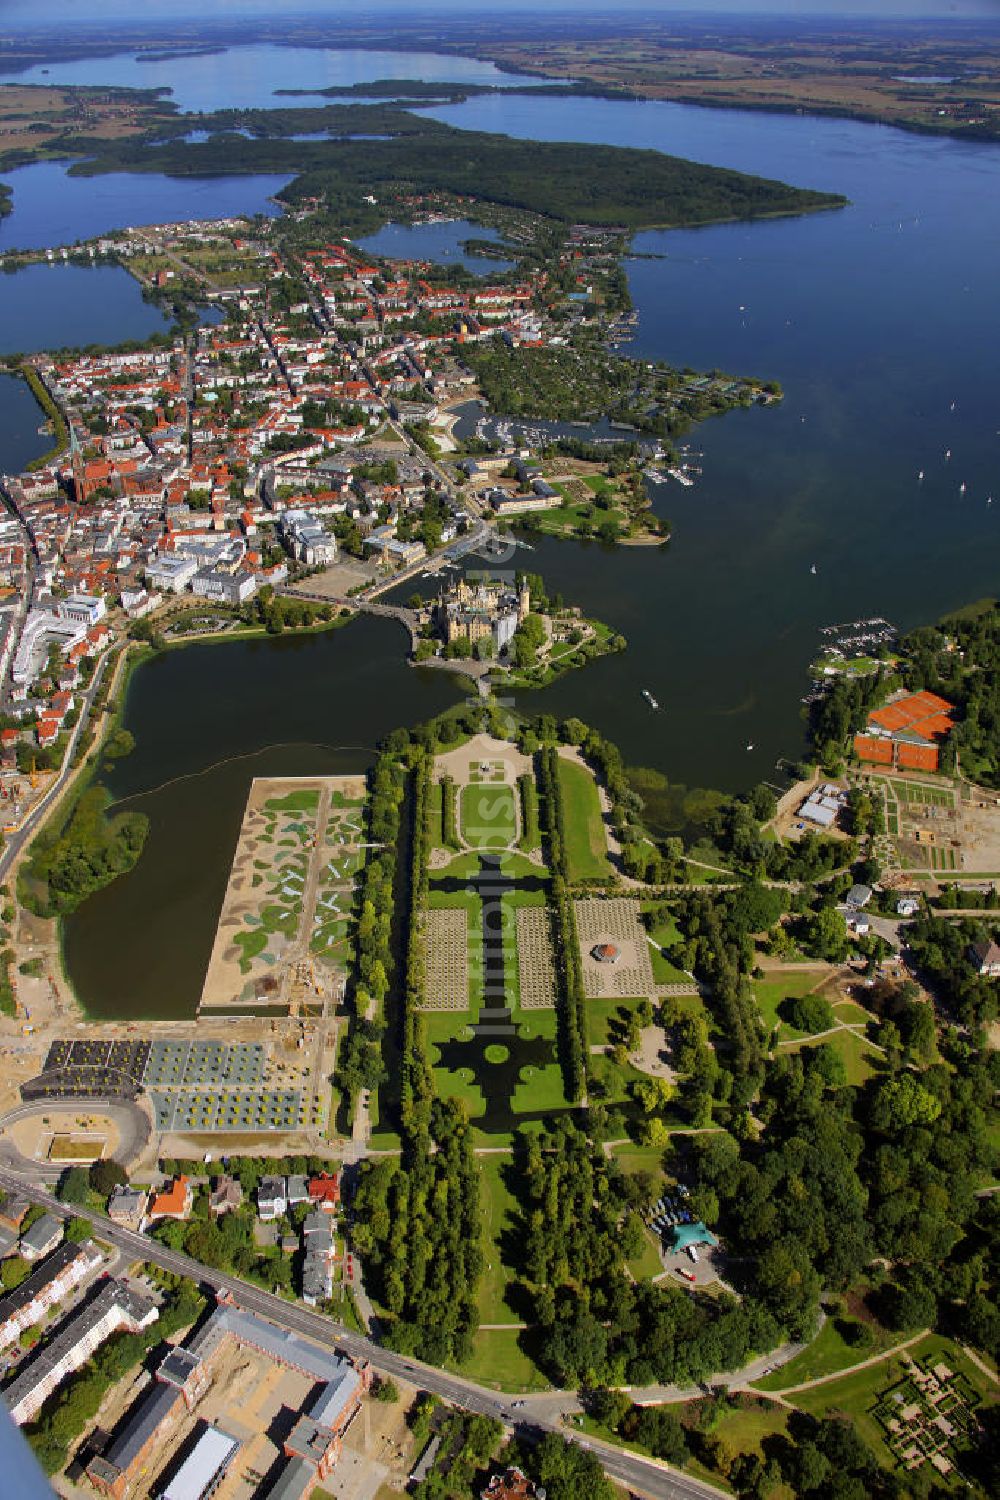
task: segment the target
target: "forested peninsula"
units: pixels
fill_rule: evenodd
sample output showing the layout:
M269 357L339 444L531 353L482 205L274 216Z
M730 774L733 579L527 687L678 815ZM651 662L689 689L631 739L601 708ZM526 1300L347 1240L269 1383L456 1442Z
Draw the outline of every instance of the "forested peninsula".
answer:
M177 117L170 129L214 131L207 141L197 143L141 137L108 142L70 169L78 176L122 170L205 176L245 172L295 174L295 179L278 195L290 206L308 198L324 198L330 207L349 211L365 195L407 186L416 192L441 191L485 200L542 214L557 220L634 229L775 216L843 206L845 198L689 161L655 151L586 144L521 141L502 135L459 130L390 106L348 105L298 111L237 111ZM353 138L312 141L292 140L289 136L320 128ZM374 131L388 139L358 139Z

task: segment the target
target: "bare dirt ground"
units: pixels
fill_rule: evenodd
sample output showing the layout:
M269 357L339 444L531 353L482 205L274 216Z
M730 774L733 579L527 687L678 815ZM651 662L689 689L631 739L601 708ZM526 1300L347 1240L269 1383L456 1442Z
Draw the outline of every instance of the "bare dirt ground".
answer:
M372 583L378 576L378 569L375 563L344 556L334 564L296 584L289 585L289 592L323 596L332 600L346 598L352 589Z
M470 766L485 762L502 762L508 783L514 783L519 775L532 773L532 764L530 758L524 755L510 742L497 740L487 735L478 735L457 749L437 757L435 761L435 778L440 780L443 775L450 775L459 788L470 784Z

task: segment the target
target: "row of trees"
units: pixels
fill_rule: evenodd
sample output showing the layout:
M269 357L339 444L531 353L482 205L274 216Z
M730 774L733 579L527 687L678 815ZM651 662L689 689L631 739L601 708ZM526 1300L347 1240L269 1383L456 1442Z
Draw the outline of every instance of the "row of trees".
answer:
M380 1047L385 1028L384 1005L393 972L391 937L395 895L396 859L404 786L402 772L393 757L383 754L377 758L369 782L368 826L370 843L369 856L361 878L360 902L355 934L356 964L352 990L353 1018L338 1055L336 1082L344 1100L347 1118L351 1119L359 1090L376 1087L385 1077Z
M564 818L558 772L558 755L554 745L548 744L540 750L537 761L546 826L549 865L552 873L550 902L553 920L558 997L558 1047L566 1098L574 1101L580 1098L586 1085L588 1050L586 1018L586 999L575 915L567 884Z
M363 1163L355 1199L354 1247L364 1259L373 1294L391 1317L383 1323L383 1337L388 1346L438 1364L468 1360L478 1323L477 1287L484 1263L478 1173L466 1111L458 1100L434 1101L429 1105L427 1132L411 1140L402 1162L387 1160Z

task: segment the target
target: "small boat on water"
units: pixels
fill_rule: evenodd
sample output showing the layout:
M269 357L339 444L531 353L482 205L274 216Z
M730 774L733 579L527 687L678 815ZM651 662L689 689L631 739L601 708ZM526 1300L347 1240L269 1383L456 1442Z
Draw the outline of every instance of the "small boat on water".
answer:
M655 711L659 709L659 705L657 700L648 689L644 688L641 691L641 695L647 702L651 709Z
M685 470L678 467L671 467L668 471L669 475L685 487L693 487L694 481Z
M966 492L967 487L965 482L963 481L959 488L959 494L963 496Z
M810 566L810 573L815 576L818 571L815 563Z
M923 482L924 478L924 471L920 470L918 473L918 482Z

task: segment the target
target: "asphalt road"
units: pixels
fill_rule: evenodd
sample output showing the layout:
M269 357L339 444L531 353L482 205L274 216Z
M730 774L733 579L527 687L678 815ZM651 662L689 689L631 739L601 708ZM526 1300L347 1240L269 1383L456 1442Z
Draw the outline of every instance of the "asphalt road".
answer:
M152 1128L149 1118L138 1104L123 1100L111 1101L94 1097L67 1099L45 1099L18 1105L0 1119L0 1165L6 1165L16 1173L27 1173L46 1182L57 1182L67 1164L36 1161L24 1156L3 1133L10 1124L43 1113L47 1115L61 1114L78 1116L89 1113L99 1113L112 1119L119 1130L119 1144L113 1156L127 1168L143 1151L148 1143Z
M60 1216L87 1218L100 1238L133 1259L142 1259L220 1292L229 1292L242 1307L328 1347L339 1349L359 1360L368 1360L379 1373L398 1378L435 1394L461 1408L498 1419L525 1441L534 1441L547 1432L556 1432L592 1451L609 1476L650 1500L718 1500L719 1490L652 1459L646 1459L593 1438L585 1438L556 1420L532 1417L529 1397L524 1408L512 1410L512 1399L450 1373L398 1355L350 1331L327 1316L271 1294L236 1277L206 1267L144 1235L114 1225L101 1214L73 1205L63 1205L23 1174L0 1165L0 1187L16 1190Z

